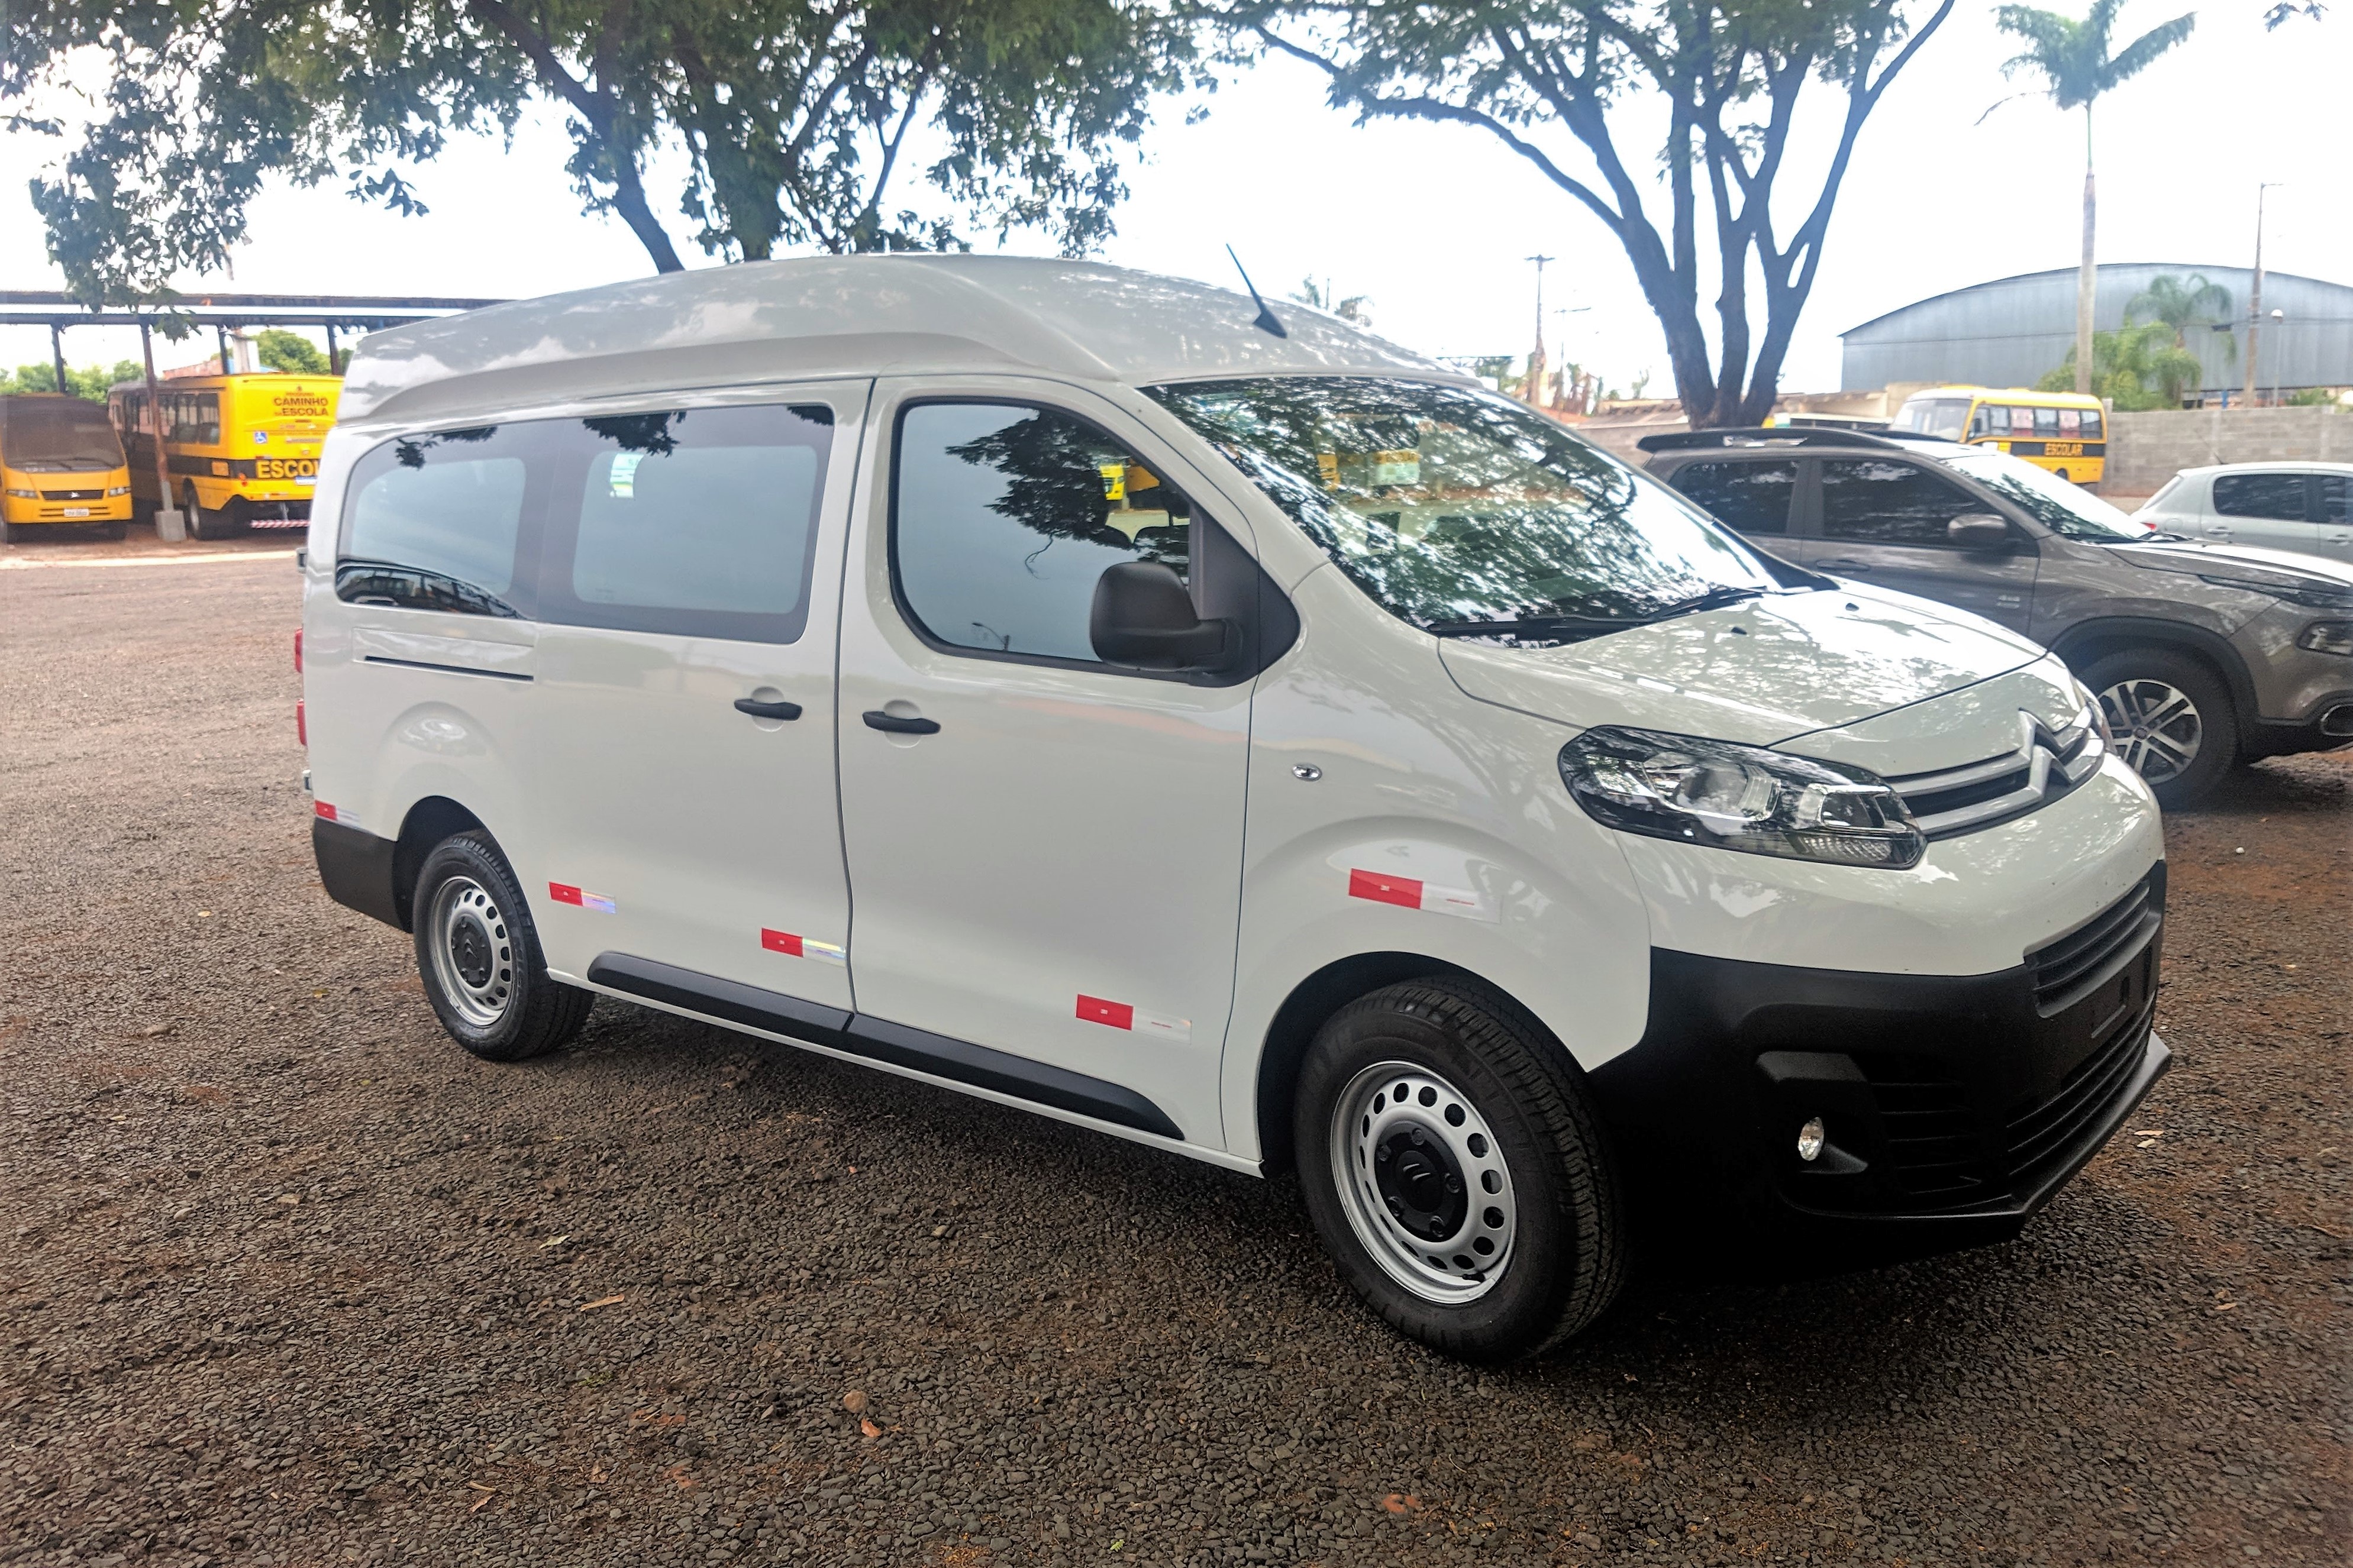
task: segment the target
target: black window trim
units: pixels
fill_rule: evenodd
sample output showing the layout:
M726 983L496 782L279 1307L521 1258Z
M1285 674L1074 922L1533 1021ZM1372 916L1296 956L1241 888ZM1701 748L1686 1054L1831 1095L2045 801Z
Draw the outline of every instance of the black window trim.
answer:
M930 630L907 600L902 580L899 552L899 503L904 418L914 408L939 405L987 405L1021 408L1052 413L1074 420L1142 461L1134 442L1108 429L1100 420L1045 398L1001 394L922 393L903 399L892 413L890 450L887 455L888 500L884 529L888 573L892 601L903 625L927 647L943 654L987 661L1069 669L1185 685L1228 685L1239 683L1221 675L1205 679L1202 672L1182 670L1156 671L1113 665L1101 660L975 647L946 642ZM1155 475L1187 502L1191 521L1187 530L1187 590L1198 615L1201 603L1199 567L1205 554L1201 536L1202 526L1220 527L1209 512L1157 465L1151 465Z

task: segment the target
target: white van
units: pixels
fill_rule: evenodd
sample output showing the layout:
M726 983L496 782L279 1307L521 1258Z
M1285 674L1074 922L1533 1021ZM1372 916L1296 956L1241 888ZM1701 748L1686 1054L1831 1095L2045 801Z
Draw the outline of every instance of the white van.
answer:
M1788 566L1547 418L1325 315L1285 305L1269 331L1247 300L1187 282L1064 261L904 255L732 266L494 308L366 338L325 451L305 563L306 710L320 874L333 898L412 932L430 1002L460 1045L503 1061L561 1047L604 994L848 1058L1251 1173L1295 1168L1323 1239L1366 1300L1402 1331L1467 1358L1522 1355L1577 1331L1609 1306L1633 1247L1748 1242L1809 1269L2006 1237L2099 1149L2168 1063L2151 1026L2165 886L2159 817L2147 787L2106 749L2096 706L2053 657L1976 616Z

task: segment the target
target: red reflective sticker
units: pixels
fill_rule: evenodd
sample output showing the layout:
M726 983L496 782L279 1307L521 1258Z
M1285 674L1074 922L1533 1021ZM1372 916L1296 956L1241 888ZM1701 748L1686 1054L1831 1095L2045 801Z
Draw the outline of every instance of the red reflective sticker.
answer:
M1388 876L1360 869L1351 869L1348 896L1419 910L1421 906L1423 883L1418 879Z
M549 892L551 899L557 902L578 906L583 904L583 891L577 887L550 882Z
M1076 999L1076 1016L1080 1020L1093 1022L1124 1030L1133 1030L1134 1011L1130 1005L1079 994Z
M761 943L765 950L797 957L805 955L803 938L797 934L764 928L760 931Z
M314 802L314 813L318 817L331 821L337 820L337 808L330 804L322 802Z

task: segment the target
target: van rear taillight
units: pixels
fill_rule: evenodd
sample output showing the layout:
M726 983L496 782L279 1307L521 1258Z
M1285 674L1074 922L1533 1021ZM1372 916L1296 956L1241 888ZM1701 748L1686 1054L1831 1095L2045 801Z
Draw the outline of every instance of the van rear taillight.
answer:
M299 626L294 635L293 645L294 668L298 674L303 671L303 631Z
M297 699L297 714L298 742L307 748L307 728L304 700Z

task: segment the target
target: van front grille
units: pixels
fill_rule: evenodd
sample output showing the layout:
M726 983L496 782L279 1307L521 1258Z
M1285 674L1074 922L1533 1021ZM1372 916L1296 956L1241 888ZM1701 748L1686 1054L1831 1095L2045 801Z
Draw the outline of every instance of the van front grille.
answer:
M2038 1013L2047 1017L2064 1011L2102 983L2127 956L2137 952L2161 925L2166 867L2160 860L2134 889L2084 925L2027 955Z
M2005 1127L2005 1179L2014 1183L2029 1175L2052 1155L2072 1146L2084 1131L2109 1107L2142 1058L2154 1010L2153 999L2134 1016L2122 1021L2110 1041L2076 1068L2052 1095L2013 1114Z
M39 499L44 501L57 502L103 500L105 491L101 489L39 490Z
M1982 829L2038 809L2063 796L2094 772L2105 748L2090 722L2089 709L2075 723L2055 731L2024 710L2018 713L2020 742L2014 750L1963 766L1889 779L1925 836L1933 840Z

